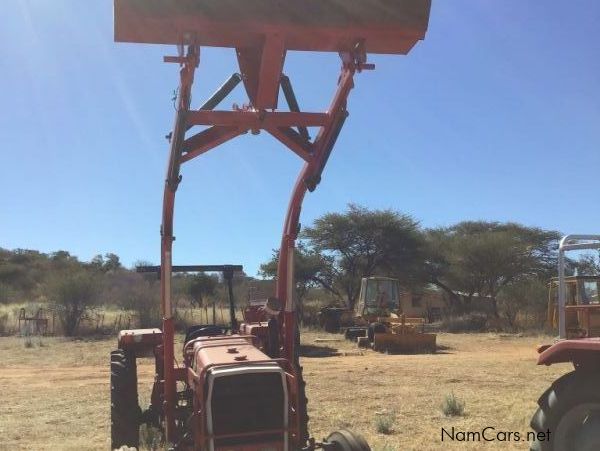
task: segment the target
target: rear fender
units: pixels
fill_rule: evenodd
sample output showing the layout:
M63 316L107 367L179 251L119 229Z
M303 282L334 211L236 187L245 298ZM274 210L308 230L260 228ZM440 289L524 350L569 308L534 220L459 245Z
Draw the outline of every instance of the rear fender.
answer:
M561 363L572 362L575 367L595 365L600 365L600 338L590 338L586 339L582 339L562 340L552 345L539 346L538 351L540 354L538 358L538 365L544 365L548 366L557 363Z

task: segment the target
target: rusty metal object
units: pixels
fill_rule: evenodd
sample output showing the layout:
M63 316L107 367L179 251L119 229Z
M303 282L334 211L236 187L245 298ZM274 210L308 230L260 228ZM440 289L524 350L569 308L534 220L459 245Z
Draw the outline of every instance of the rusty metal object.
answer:
M243 450L313 450L321 445L308 435L305 395L298 350L299 342L294 299L294 250L298 232L301 207L305 194L316 189L338 136L348 116L347 99L354 86L354 74L375 68L367 60L367 53L406 54L426 33L430 6L430 0L382 0L376 3L362 0L308 0L289 2L269 0L115 0L115 41L127 42L179 45L178 55L165 57L165 62L179 64L179 85L173 130L168 134L170 149L163 195L160 267L162 330L162 341L153 348L156 361L156 376L148 415L165 433L168 443L180 449ZM181 168L183 164L242 134L262 132L267 132L301 158L303 165L293 189L284 223L278 264L276 292L271 301L246 310L244 322L238 327L231 309L231 330L226 332L202 326L184 345L183 365L176 363L174 349L175 332L171 292L172 256L175 195L181 181ZM288 80L282 71L287 52L292 50L337 52L341 58L341 69L335 94L326 112L302 112ZM240 71L223 84L200 109L191 107L191 90L203 45L235 48ZM250 103L227 112L213 110L241 79ZM133 332L122 336L122 342L135 339L155 343L157 333ZM290 111L278 111L278 96L281 85ZM248 399L261 405L261 416L254 412ZM306 127L319 127L316 136L311 140Z
M556 363L573 362L575 366L596 365L600 362L600 336L593 338L589 338L566 340L559 341L552 345L542 347L541 352L538 358L538 365L551 365Z
M346 52L352 51L357 42L365 40L368 53L406 54L419 40L423 39L427 29L430 9L430 0L380 0L376 2L365 0L306 0L282 2L275 0L172 0L115 0L115 40L119 42L130 42L181 45L179 44L240 48L260 46L266 36L282 41L280 53L290 50Z
M346 339L357 340L358 346L365 346L365 339L371 343L374 350L379 352L398 353L432 353L436 351L436 334L425 332L426 319L422 318L414 318L408 317L403 313L400 298L400 288L398 280L389 277L371 276L362 279L359 297L354 309L354 325L346 329L345 333Z
M45 309L39 308L33 316L27 316L26 309L22 307L19 312L18 323L18 330L21 335L46 335L48 332L49 321Z
M117 342L117 348L127 351L132 351L137 357L148 356L152 356L154 352L154 348L162 343L163 339L163 335L161 330L157 328L150 329L144 329L122 330L118 333Z

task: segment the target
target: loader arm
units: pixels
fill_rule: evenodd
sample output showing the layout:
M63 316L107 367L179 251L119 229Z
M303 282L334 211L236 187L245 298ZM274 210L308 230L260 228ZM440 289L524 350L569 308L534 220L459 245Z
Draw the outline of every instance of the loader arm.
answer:
M176 114L173 130L170 135L170 150L168 167L164 190L161 235L161 310L163 317L165 384L165 409L167 421L167 438L175 426L173 411L176 391L174 364L174 328L171 301L171 290L173 227L175 196L181 177L180 173L181 165L205 153L230 139L250 131L265 130L303 159L304 163L295 183L285 218L278 265L276 295L283 305L281 335L282 345L281 356L299 365L296 349L296 319L294 299L293 267L295 243L298 235L301 207L307 191L314 191L320 182L323 171L348 114L347 99L353 86L355 72L374 67L365 63L366 56L359 44L354 52L343 53L341 71L336 92L329 108L325 113L284 112L259 110L252 107L236 111L216 111L208 109L190 110L190 99L195 70L198 65L200 48L196 46L188 46L185 56L167 57L165 61L181 64ZM313 141L307 140L305 134L296 132L308 126L319 126L319 132ZM186 131L197 125L211 126L187 138ZM211 98L223 98L220 89ZM210 100L205 104L215 105Z

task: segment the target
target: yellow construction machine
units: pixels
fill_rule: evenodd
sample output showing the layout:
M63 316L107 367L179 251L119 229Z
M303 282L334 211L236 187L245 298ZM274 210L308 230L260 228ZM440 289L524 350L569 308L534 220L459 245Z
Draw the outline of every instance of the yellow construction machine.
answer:
M403 314L400 298L400 287L397 279L376 276L363 278L361 282L360 295L353 312L353 326L346 329L345 334L346 339L356 340L359 346L371 346L375 351L393 353L409 353L436 352L436 334L425 332L426 322L424 318L410 318Z
M571 339L575 338L600 337L600 303L599 288L600 276L580 275L576 276L567 276L563 279L565 287L565 326L566 338ZM560 282L560 278L554 278L549 282L548 311L548 323L558 330L559 324L558 294Z

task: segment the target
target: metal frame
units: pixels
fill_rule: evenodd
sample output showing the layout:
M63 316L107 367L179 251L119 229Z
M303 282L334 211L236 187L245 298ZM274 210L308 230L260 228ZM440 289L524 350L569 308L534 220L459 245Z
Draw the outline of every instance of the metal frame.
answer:
M276 295L283 303L282 356L297 365L295 308L293 293L293 264L295 243L298 234L301 206L307 191L313 191L319 183L323 170L348 114L346 106L355 73L375 66L366 63L366 53L358 42L354 52L340 53L342 65L336 93L326 113L309 113L300 111L289 80L282 72L285 51L277 40L267 38L261 50L239 49L237 53L242 75L233 74L199 110L191 110L191 91L195 72L200 60L200 46L190 45L178 57L165 57L165 62L180 63L180 79L173 130L169 135L170 151L163 198L160 277L161 287L161 310L163 317L164 351L164 409L167 441L175 440L176 367L174 357L174 325L171 303L171 291L173 227L175 196L181 178L180 171L181 165L236 137L249 131L255 134L262 130L266 131L305 161L293 189L284 223L278 267ZM243 80L251 105L235 111L216 111L212 110ZM286 112L276 111L278 90L281 85L290 110ZM187 138L186 132L196 124L209 127ZM319 126L319 132L312 142L306 128L311 126Z
M600 249L600 235L565 235L559 242L558 267L558 278L559 283L558 296L559 326L559 339L567 339L566 328L566 310L565 312L566 298L565 269L566 263L564 254L568 251L579 250Z

